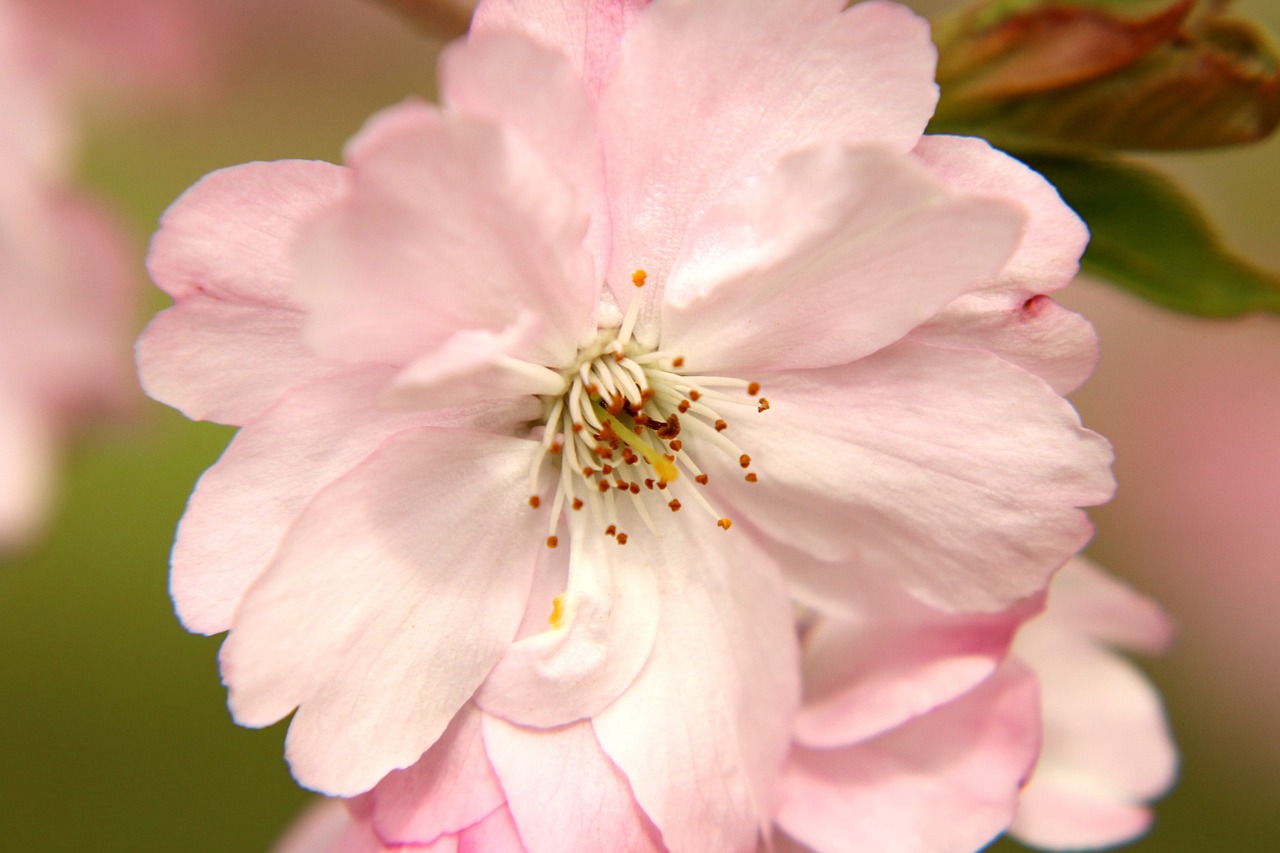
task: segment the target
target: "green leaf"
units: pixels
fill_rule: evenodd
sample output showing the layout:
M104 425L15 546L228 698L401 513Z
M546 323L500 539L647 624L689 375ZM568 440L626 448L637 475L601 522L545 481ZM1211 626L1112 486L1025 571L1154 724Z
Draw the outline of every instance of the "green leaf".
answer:
M1227 317L1262 311L1280 313L1280 276L1253 266L1229 251L1194 202L1172 183L1148 168L1116 159L1082 158L1036 155L1019 155L1028 165L1044 174L1090 227L1093 237L1083 260L1084 271L1107 280L1162 306L1201 317Z

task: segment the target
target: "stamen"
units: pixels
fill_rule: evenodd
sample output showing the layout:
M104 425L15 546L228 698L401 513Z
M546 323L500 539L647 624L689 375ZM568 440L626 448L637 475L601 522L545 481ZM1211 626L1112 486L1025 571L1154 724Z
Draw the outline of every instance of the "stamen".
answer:
M637 320L643 300L639 292L632 296L617 337L617 341L624 347L630 342L631 335ZM637 270L633 273L632 280L638 290L645 286L647 275L644 270Z

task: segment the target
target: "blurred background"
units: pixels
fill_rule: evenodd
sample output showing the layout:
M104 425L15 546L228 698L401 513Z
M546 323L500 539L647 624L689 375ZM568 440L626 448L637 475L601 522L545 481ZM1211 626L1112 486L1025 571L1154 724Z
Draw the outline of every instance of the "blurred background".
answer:
M113 422L76 433L65 459L54 514L33 544L0 557L0 850L95 850L264 851L308 798L290 779L281 756L282 726L256 733L231 724L216 669L218 639L188 636L174 618L167 592L167 559L173 531L194 481L227 444L231 430L189 421L137 393ZM1062 300L1091 318L1101 334L1104 358L1096 375L1075 398L1086 422L1115 443L1120 494L1094 514L1099 530L1090 554L1168 607L1180 627L1178 643L1166 658L1143 663L1163 692L1183 754L1181 783L1158 807L1155 829L1131 851L1280 851L1280 845L1280 515L1280 320L1204 321L1175 316L1094 282L1081 281ZM431 96L437 44L367 0L161 0L154 6L192 12L163 38L186 40L189 68L124 49L92 60L105 73L136 74L143 59L161 69L133 97L92 80L75 90L80 139L74 152L78 177L124 217L135 259L135 334L168 300L147 283L140 261L159 214L189 185L212 169L252 160L292 158L340 159L342 145L374 110L412 95ZM1243 150L1158 158L1194 190L1242 253L1280 270L1280 139ZM1270 0L1243 0L1238 8L1280 33L1280 7ZM42 9L73 8L71 0L51 0Z

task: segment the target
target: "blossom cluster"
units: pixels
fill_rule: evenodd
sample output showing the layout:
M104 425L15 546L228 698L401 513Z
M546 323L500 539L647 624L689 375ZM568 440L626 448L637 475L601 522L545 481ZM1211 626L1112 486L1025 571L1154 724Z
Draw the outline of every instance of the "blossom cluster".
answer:
M247 164L207 175L167 211L148 258L152 277L175 301L142 335L137 356L147 392L189 415L242 428L193 493L173 551L172 591L183 624L200 633L229 632L219 659L236 721L265 727L292 714L285 753L300 784L335 797L282 844L289 851L412 849L754 851L760 844L820 850L973 851L1007 828L1049 848L1107 845L1141 832L1174 767L1158 699L1112 648L1159 649L1168 627L1153 606L1083 562L1068 564L1092 532L1082 509L1111 496L1110 450L1061 397L1086 378L1097 356L1091 326L1049 296L1073 278L1088 233L1044 179L977 139L922 135L938 97L927 24L894 3L821 0L491 0L440 60L441 106L410 101L378 113L347 146L344 165L301 161Z
M129 333L129 268L125 243L112 216L75 185L71 157L77 135L71 107L72 95L62 64L45 49L51 44L40 24L37 4L8 0L0 4L0 157L5 164L0 173L0 551L28 543L45 520L52 494L58 447L65 429L86 412L117 406L132 390L126 341Z

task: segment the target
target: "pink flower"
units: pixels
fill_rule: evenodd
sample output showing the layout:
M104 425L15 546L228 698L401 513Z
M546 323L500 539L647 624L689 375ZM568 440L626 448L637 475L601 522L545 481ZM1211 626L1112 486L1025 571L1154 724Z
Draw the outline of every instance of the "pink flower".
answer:
M973 616L928 612L920 605L869 590L870 605L864 613L818 618L805 633L805 701L797 718L796 741L779 784L778 828L813 850L973 851L1007 829L1026 843L1046 849L1084 849L1122 844L1144 831L1151 819L1145 802L1164 793L1172 782L1176 759L1158 695L1138 671L1108 648L1114 646L1149 652L1162 651L1170 635L1167 619L1156 606L1079 558L1060 571L1049 590L1047 611L1038 615L1041 600L1031 599L1000 614Z
M127 357L129 275L123 239L106 212L69 186L60 162L67 135L51 87L11 49L24 34L0 6L0 158L6 166L0 172L0 550L28 542L44 520L52 496L58 446L65 430L86 412L120 404L132 389Z
M473 705L497 726L594 744L671 849L749 849L767 822L799 689L790 590L858 606L866 577L949 611L998 611L1039 590L1091 532L1080 507L1110 495L1109 449L1058 395L1087 375L1094 357L1090 327L1042 294L1071 280L1086 232L1039 177L976 140L920 138L937 96L926 24L891 3L782 2L546 3L499 0L480 6L470 37L442 57L443 109L410 102L377 115L348 146L345 167L309 162L254 163L207 176L169 210L151 248L150 271L177 304L154 320L138 346L147 391L190 415L244 426L194 492L175 544L172 587L181 619L194 632L231 631L220 657L236 720L266 726L295 710L285 751L300 782L330 794L355 795L420 759Z
M1155 606L1083 560L1073 561L1056 576L1042 615L1043 596L999 614L966 617L931 611L886 588L868 589L866 613L805 620L805 703L797 719L796 739L778 786L776 848L827 851L853 850L934 853L977 850L1007 828L1028 844L1051 850L1110 846L1134 838L1150 821L1144 802L1163 793L1171 782L1176 759L1157 695L1137 670L1107 648L1112 645L1149 652L1162 651L1170 633L1167 620ZM366 796L318 805L284 838L275 853L347 853L394 850L668 850L584 722L556 730L522 729L468 706L414 768L393 773Z

